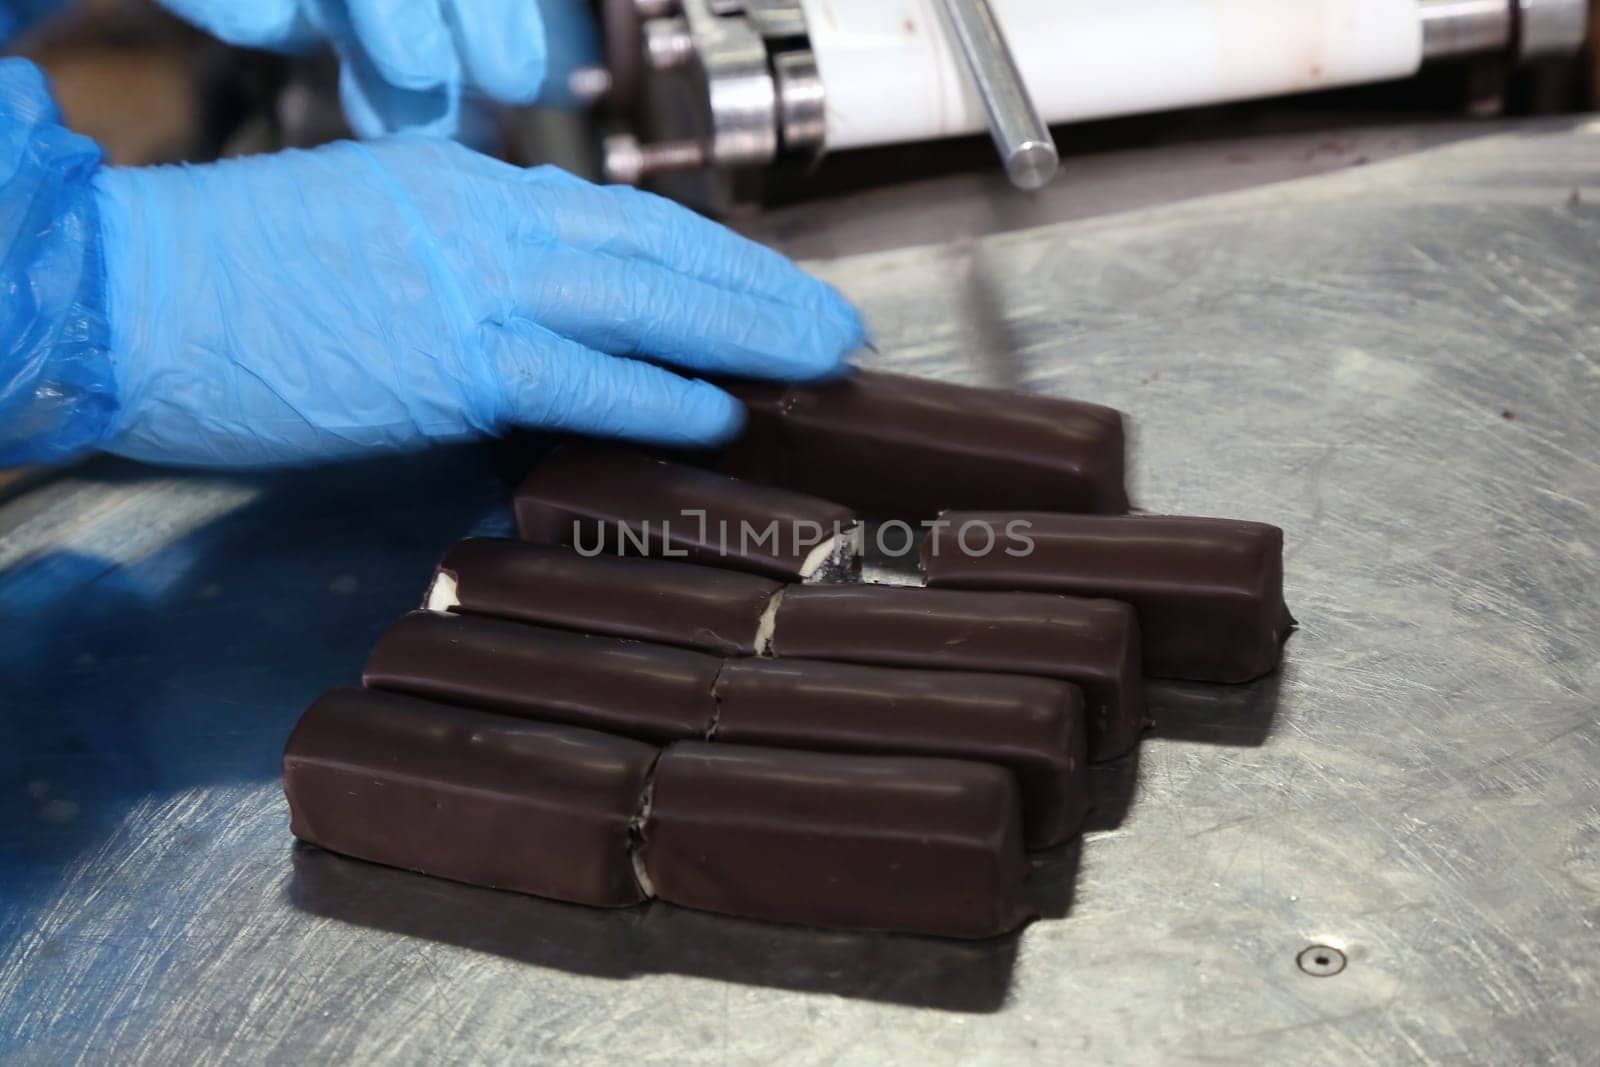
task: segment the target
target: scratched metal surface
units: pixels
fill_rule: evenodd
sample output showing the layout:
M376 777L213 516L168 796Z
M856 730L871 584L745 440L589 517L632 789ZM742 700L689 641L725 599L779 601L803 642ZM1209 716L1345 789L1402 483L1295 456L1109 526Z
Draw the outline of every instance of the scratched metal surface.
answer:
M1302 622L1281 675L1248 688L1161 687L1154 698L1160 725L1137 761L1101 772L1103 808L1083 847L1040 857L1035 882L1049 917L1013 939L978 945L819 933L652 908L610 914L444 884L293 848L274 771L278 749L300 706L322 686L351 679L379 627L414 600L433 557L456 535L504 525L503 490L484 451L332 472L254 478L176 477L105 462L0 504L0 1061L28 1063L395 1061L948 1062L1592 1062L1600 1039L1600 596L1596 512L1600 497L1600 131L1541 127L1324 177L1155 210L821 264L870 313L886 364L914 372L1091 397L1132 414L1138 499L1150 509L1249 516L1286 527L1290 602ZM1350 965L1334 978L1302 975L1294 956L1313 941L1343 948Z

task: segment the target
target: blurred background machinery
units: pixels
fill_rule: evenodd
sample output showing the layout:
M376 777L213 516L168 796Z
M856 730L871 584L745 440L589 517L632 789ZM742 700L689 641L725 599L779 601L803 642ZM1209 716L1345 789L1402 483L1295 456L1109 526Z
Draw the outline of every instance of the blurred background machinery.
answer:
M1588 0L1334 0L1289 4L1273 0L1142 0L1116 5L1066 0L992 0L971 5L950 0L882 0L868 4L828 0L607 0L602 4L611 78L610 107L621 129L605 141L604 170L609 180L657 183L684 197L712 202L796 198L850 185L891 181L984 163L985 100L970 75L971 41L956 33L951 11L990 6L1002 32L985 46L1010 50L1035 105L1068 155L1248 115L1370 114L1547 112L1593 106L1595 86Z
M1052 126L1067 167L1109 149L1231 137L1255 131L1337 129L1351 124L1564 112L1600 106L1594 0L1134 0L1119 5L1057 0L595 0L605 42L605 66L578 71L571 88L592 105L580 111L480 108L481 145L518 163L555 162L591 177L643 184L721 215L997 165L984 107L949 14L990 8L1001 32L987 45L1008 50L1035 109ZM348 134L338 110L335 63L326 55L292 58L230 49L181 24L148 0L90 0L18 44L52 73L71 123L104 143L118 163L194 160L321 142Z

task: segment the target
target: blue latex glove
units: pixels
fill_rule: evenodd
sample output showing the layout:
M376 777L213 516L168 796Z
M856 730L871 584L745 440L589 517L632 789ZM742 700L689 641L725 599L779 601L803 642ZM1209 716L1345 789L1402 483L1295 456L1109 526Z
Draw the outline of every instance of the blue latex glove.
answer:
M351 143L201 166L102 170L97 178L117 392L121 407L102 447L144 460L206 465L268 464L330 458L496 433L514 426L550 427L674 444L710 443L735 433L743 411L729 395L632 355L701 373L804 379L835 373L864 335L857 313L834 292L777 255L662 199L630 189L597 187L550 167L524 171L439 139L405 136L364 145Z
M554 169L519 170L447 141L413 136L188 167L105 169L94 144L63 129L37 69L22 59L0 61L0 255L6 299L0 303L0 465L56 459L95 445L144 460L201 465L259 465L323 460L495 433L514 426L548 427L671 443L712 442L735 431L743 412L724 392L631 355L695 371L756 377L803 378L833 374L863 337L858 315L834 290L800 272L786 259L666 201L629 189L596 187Z
M98 210L90 182L101 164L101 152L93 142L65 129L39 68L23 59L0 59L0 467L56 459L94 445L104 434L116 408L99 241Z
M366 138L406 129L446 136L458 134L463 89L478 91L501 103L528 104L543 99L564 103L567 77L575 67L597 61L598 39L585 0L160 0L166 7L221 39L239 45L294 53L326 39L341 57L341 98L351 127Z

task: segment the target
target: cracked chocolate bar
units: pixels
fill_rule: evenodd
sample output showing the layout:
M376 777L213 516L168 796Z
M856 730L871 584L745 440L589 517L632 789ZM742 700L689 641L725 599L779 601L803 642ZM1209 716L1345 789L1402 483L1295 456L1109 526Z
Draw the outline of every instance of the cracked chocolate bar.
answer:
M340 689L321 696L301 718L284 749L283 773L294 835L330 851L463 882L597 906L628 906L656 896L682 906L783 922L976 938L1007 932L1028 919L1019 793L1009 770L955 760L824 754L726 744L679 742L665 749L576 727L541 723L372 690Z
M1088 806L1082 695L1074 685L1042 678L896 669L801 660L720 660L674 647L570 633L501 620L421 612L403 617L381 637L366 666L365 681L375 688L614 733L656 743L703 738L724 742L778 745L823 751L935 756L991 761L1015 770L1023 787L1029 842L1039 848L1058 843L1076 831Z

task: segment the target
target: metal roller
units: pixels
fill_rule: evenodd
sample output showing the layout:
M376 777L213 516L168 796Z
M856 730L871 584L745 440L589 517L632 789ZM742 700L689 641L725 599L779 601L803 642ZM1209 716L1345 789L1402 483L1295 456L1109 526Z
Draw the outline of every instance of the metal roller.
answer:
M1054 176L1059 158L1055 142L1028 89L988 0L941 0L946 27L959 44L977 94L983 102L992 137L1011 182L1019 188L1031 190L1043 187Z
M613 180L638 181L666 171L765 165L789 156L991 132L1012 180L1024 188L1044 183L1054 169L1054 146L1046 126L1410 77L1428 59L1499 53L1520 63L1574 53L1588 31L1585 0L1134 0L1112 5L1080 0L606 0L606 29L615 85L644 95L642 71L689 77L702 137L648 145L627 133L607 142L607 173Z

